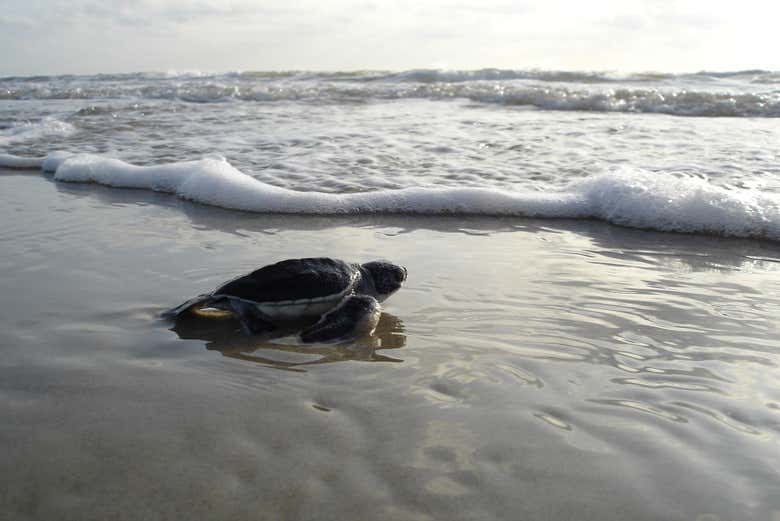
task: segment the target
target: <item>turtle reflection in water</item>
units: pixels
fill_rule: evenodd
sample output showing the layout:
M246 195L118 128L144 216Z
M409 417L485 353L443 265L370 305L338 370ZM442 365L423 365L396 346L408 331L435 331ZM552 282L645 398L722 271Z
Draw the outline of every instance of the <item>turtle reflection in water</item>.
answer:
M180 338L205 341L207 350L219 351L223 356L256 363L268 367L285 370L303 372L304 366L349 361L384 362L403 362L399 358L382 354L381 351L398 349L404 347L406 342L403 325L400 319L389 313L383 312L375 331L371 336L363 337L347 344L315 345L301 345L289 338L306 322L294 321L282 324L273 331L263 334L248 336L241 329L240 321L229 312L215 313L207 321L195 314L183 315L176 320L172 329Z
M361 264L352 264L329 258L307 258L286 260L259 269L249 274L227 282L210 293L197 296L164 313L165 318L177 319L192 314L231 313L238 321L245 334L280 337L289 323L317 319L299 332L299 339L305 343L337 341L371 334L377 326L381 313L380 303L400 288L407 276L406 269L386 261L374 261Z

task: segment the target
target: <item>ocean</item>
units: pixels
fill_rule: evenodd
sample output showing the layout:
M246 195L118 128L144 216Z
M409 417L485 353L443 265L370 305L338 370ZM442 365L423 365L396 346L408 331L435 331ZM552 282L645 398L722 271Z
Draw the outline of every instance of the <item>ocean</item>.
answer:
M15 519L421 519L776 520L780 514L780 393L774 383L780 375L780 72L762 71L633 74L488 69L479 71L152 73L0 78L0 417L0 509ZM387 258L404 265L410 274L405 287L387 301L376 333L338 344L304 345L290 337L269 341L250 338L230 319L171 324L159 318L162 311L242 273L285 258L327 256L353 261Z
M760 70L729 73L615 75L611 74L487 70L460 72L414 71L403 73L239 73L219 75L167 75L145 74L0 79L0 144L9 155L0 164L14 166L14 156L42 156L61 151L79 156L55 176L60 179L171 191L187 199L228 208L262 212L311 213L430 213L595 218L623 225L664 230L780 238L778 162L780 147L776 117L780 116L780 75ZM157 168L144 178L136 169L127 179L124 167L110 159Z

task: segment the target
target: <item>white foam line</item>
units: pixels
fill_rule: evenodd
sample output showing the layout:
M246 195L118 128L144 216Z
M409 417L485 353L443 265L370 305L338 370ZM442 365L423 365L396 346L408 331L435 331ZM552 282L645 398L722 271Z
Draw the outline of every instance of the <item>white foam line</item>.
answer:
M56 169L55 179L60 181L79 182L93 182L110 186L129 188L142 188L175 194L184 199L227 208L256 212L302 214L393 213L422 214L519 215L549 217L565 212L574 217L585 216L585 208L578 209L578 195L562 193L542 194L521 194L481 188L458 188L436 189L415 188L344 194L295 191L266 184L239 171L223 159L207 159L156 166L140 167L117 160L88 155L78 155L62 160Z
M135 166L119 160L84 154L53 153L43 160L0 155L0 166L19 164L54 172L54 180L69 182L91 182L114 187L147 189L174 194L183 199L230 209L264 213L311 214L382 214L518 216L545 218L592 218L630 227L691 233L706 233L724 236L757 237L780 240L780 196L756 191L721 188L701 179L627 168L587 178L571 185L562 191L522 193L485 188L412 188L343 194L295 191L266 184L239 171L223 159L207 159L154 166Z
M45 158L28 158L7 154L0 154L0 167L15 169L41 169Z

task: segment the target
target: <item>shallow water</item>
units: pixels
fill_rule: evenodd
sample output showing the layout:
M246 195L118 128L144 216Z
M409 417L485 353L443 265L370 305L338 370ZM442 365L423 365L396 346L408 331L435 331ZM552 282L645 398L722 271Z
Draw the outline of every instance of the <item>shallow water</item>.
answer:
M551 190L619 166L705 178L718 185L779 192L780 132L775 118L780 116L780 74L769 71L746 71L730 73L608 75L597 73L483 70L479 71L408 71L404 73L242 73L203 75L145 74L0 78L0 153L42 156L55 150L106 155L143 165L192 160L211 154L224 156L238 169L266 183L302 191L346 192L417 186L464 186L526 190Z
M436 71L317 73L137 74L0 78L0 167L48 167L60 181L94 181L102 184L173 192L185 199L230 209L285 213L372 213L509 215L542 218L596 219L636 228L780 240L780 128L775 122L780 113L779 75L773 71L679 74L625 74L487 69L478 71Z
M780 515L778 493L780 394L777 389L780 246L775 243L637 231L589 221L538 221L515 218L365 216L327 217L252 215L197 206L163 194L52 182L44 176L3 171L0 177L0 417L0 503L13 519L148 519L152 518L287 519L561 519L770 520ZM324 254L357 261L386 256L408 267L408 285L385 303L385 314L375 337L348 345L304 347L288 342L256 345L224 325L172 329L156 317L165 308L243 272L283 258Z
M473 103L460 99L433 102L428 100L373 100L367 103L326 103L285 101L270 103L235 102L216 105L153 100L97 100L91 101L0 101L0 119L11 121L14 126L0 133L0 152L39 156L57 150L100 154L143 165L198 159L208 155L224 156L240 170L265 183L301 191L349 192L416 186L441 187L467 186L519 190L546 190L562 188L573 181L609 171L619 166L707 179L716 185L779 192L780 131L774 118L685 118L655 114L543 111L522 107Z

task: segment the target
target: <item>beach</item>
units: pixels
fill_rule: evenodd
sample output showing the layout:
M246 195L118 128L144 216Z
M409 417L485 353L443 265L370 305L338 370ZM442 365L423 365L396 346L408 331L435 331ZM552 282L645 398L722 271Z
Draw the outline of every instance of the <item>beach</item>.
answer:
M417 215L276 215L228 210L189 202L169 194L57 181L38 170L0 170L0 418L0 506L13 520L284 519L412 519L775 520L780 514L778 495L780 417L778 317L780 310L780 245L770 240L642 230L590 219L536 219L519 216ZM373 337L338 345L302 346L291 339L258 343L225 324L176 327L158 317L162 311L234 277L283 258L329 256L357 262L386 257L408 268L407 285L385 302L381 323Z

